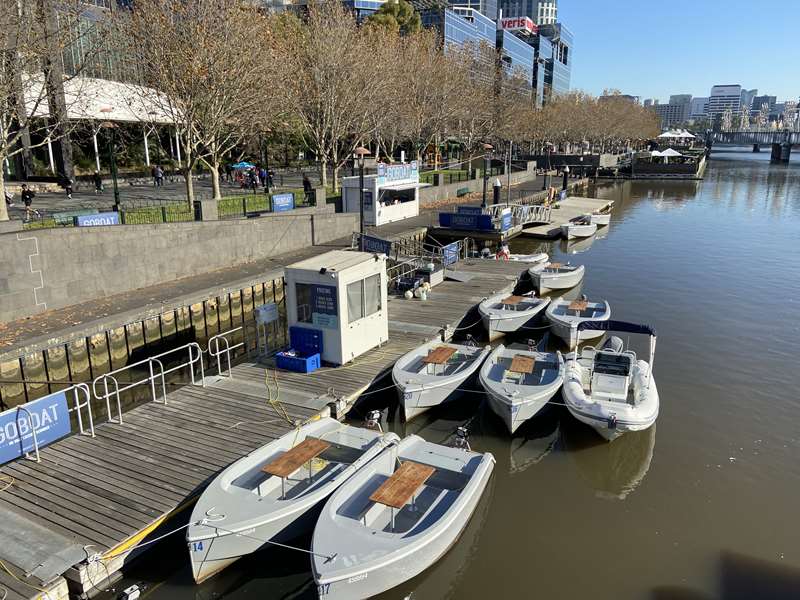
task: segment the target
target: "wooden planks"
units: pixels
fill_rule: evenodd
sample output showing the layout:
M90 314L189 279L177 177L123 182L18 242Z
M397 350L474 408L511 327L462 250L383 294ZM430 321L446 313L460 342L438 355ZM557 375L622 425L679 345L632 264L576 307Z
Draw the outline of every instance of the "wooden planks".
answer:
M547 264L545 268L550 269L558 269L562 267L564 263L555 262L551 262Z
M261 470L271 475L283 478L287 477L296 471L302 466L307 463L330 447L329 443L319 439L313 439L309 438L300 443L269 463L263 466Z
M378 488L368 500L398 509L404 506L435 471L433 467L410 461L406 461L386 480Z
M507 369L512 372L526 374L534 372L535 358L531 356L517 354L513 358L510 367Z
M456 349L448 346L438 346L430 352L427 356L423 358L423 363L428 364L445 364L452 355L456 353Z
M582 311L588 308L588 300L574 300L567 306L568 310L575 311Z
M510 305L512 306L517 305L524 300L526 300L524 296L515 295L511 295L501 300L501 304L506 305Z

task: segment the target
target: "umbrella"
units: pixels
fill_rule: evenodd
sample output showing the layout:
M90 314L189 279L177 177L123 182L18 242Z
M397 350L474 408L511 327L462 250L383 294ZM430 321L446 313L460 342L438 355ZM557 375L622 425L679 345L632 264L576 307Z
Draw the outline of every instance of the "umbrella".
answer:
M237 169L246 169L253 168L255 165L251 163L244 161L240 162L232 165L232 168Z
M681 153L671 148L669 148L660 153L661 156L666 157L680 157L684 155Z

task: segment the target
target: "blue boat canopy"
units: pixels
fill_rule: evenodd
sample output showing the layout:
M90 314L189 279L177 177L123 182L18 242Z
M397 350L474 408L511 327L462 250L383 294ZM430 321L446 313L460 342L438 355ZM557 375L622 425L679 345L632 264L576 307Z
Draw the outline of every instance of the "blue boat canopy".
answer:
M629 322L613 320L605 321L583 321L578 323L577 330L587 330L610 331L644 334L649 336L656 337L656 332L654 328L648 325L637 324Z

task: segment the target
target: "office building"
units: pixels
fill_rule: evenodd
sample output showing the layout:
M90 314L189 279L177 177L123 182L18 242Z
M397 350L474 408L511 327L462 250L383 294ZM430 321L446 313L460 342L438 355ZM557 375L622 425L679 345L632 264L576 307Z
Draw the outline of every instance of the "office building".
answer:
M658 104L658 99L648 98L643 101L644 108L648 108Z
M501 63L507 74L522 77L529 88L533 88L534 82L534 66L536 59L536 50L532 43L532 38L537 35L537 28L528 17L508 18L504 18L498 21L496 44Z
M451 8L461 8L470 9L477 12L490 19L495 20L498 18L498 0L448 0L448 3Z
M746 90L743 89L741 93L740 112L747 111L748 115L751 109L752 105L754 99L758 93L758 89Z
M712 122L721 117L729 108L734 115L739 113L740 108L742 101L742 89L740 85L716 85L711 88L708 105L707 115Z
M502 17L529 17L538 25L554 24L557 23L557 0L499 0L499 8L502 13Z
M777 97L775 96L764 95L754 96L751 106L751 116L756 116L760 113L763 106L766 105L768 113L772 113L777 102Z
M552 58L545 63L545 85L549 87L550 95L558 95L567 93L570 89L572 59L571 52L573 44L573 34L562 22L552 24L544 24L538 26L539 37L546 37L552 45Z
M707 118L709 97L693 97L690 103L689 114L689 119L695 121L702 120Z
M439 32L445 51L454 46L460 47L466 44L472 44L476 46L486 44L493 48L496 47L497 27L495 22L475 9L456 7L449 8L445 5L432 2L414 0L412 4L420 14L423 27L432 28Z

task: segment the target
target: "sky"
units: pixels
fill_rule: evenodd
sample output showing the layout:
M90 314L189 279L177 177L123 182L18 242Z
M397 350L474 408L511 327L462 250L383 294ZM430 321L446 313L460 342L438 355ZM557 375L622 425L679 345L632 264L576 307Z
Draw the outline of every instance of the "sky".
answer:
M708 96L711 86L717 84L740 84L747 89L757 88L760 94L776 95L779 101L798 98L800 94L800 0L780 0L769 2L749 0L589 0L558 0L558 18L575 34L571 87L598 95L606 88L617 88L623 93L667 102L670 94L688 93L694 96Z

